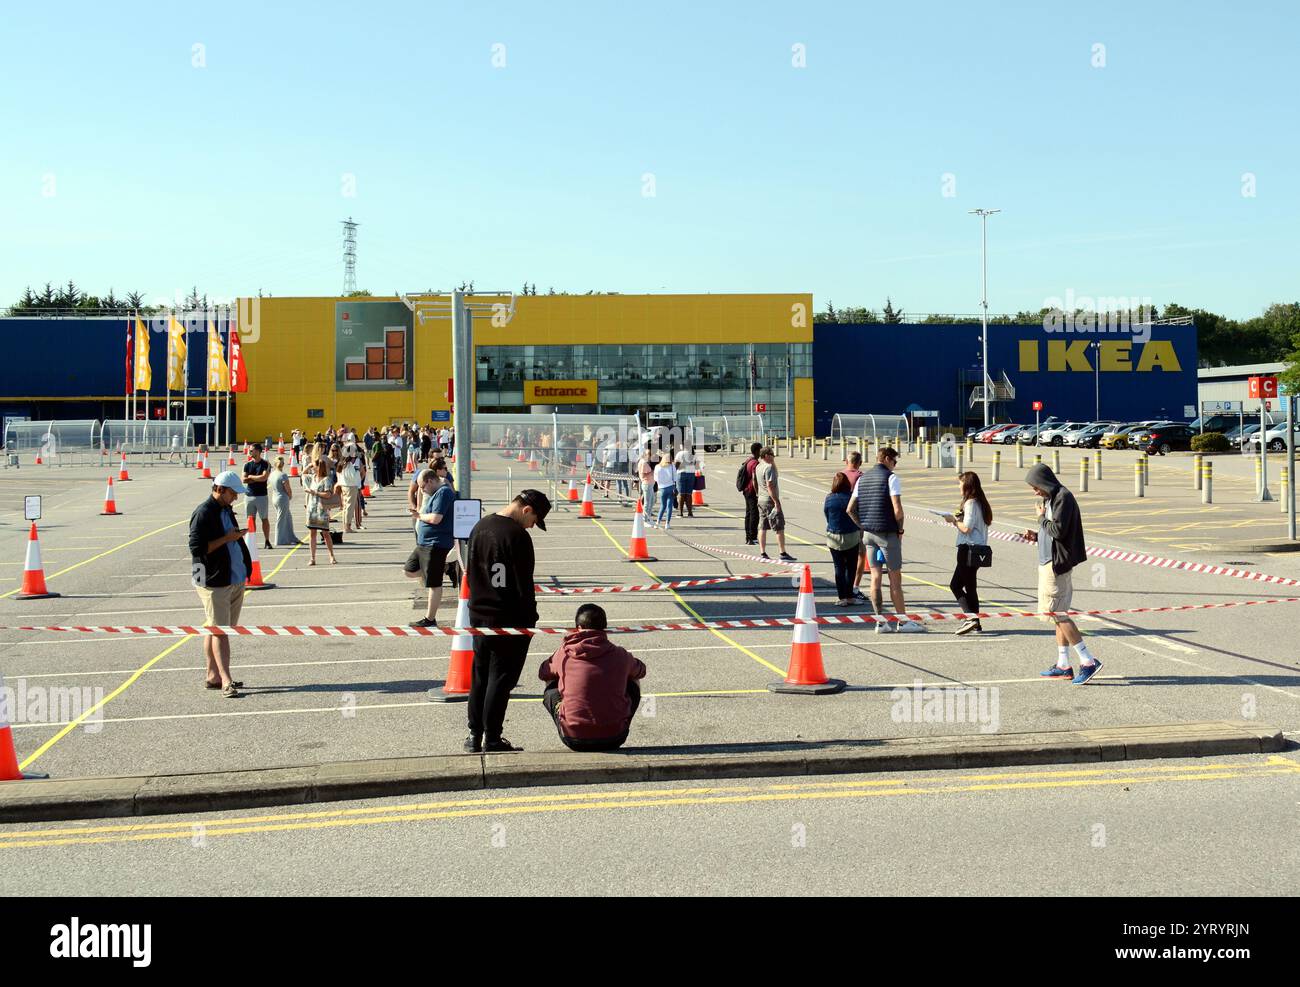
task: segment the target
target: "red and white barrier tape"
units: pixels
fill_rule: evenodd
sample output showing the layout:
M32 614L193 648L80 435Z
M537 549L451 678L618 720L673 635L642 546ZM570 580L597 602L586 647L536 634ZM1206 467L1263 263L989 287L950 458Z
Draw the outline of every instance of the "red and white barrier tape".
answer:
M789 576L785 571L757 573L653 583L649 584L602 587L559 588L536 584L535 592L549 595L570 595L600 593L623 593L647 591L664 591L767 578Z
M1220 575L1283 586L1300 586L1300 580L1215 564L1194 562L1150 555L1144 553L1115 549L1093 547L1085 550L1089 557L1208 575ZM990 530L989 537L996 540L1025 544L1035 544L1019 534ZM945 522L926 517L908 514L908 520L946 526Z
M1070 617L1179 612L1269 605L1300 602L1300 597L1148 607L1063 611L983 611L976 613L911 612L906 614L820 615L812 619L790 618L743 618L693 622L675 622L609 627L608 633L636 633L666 631L789 628L805 624L840 626L898 622L905 619L925 622L976 619ZM0 630L102 634L134 636L175 636L209 634L221 636L381 637L522 636L563 635L573 629L560 627L514 628L473 628L386 626L325 626L313 625L202 627L187 625L117 626L0 626Z
M701 544L682 538L671 531L666 531L667 535L685 546L708 553L733 557L765 565L778 565L796 569L802 568L806 563L798 562L786 562L779 559L772 559Z

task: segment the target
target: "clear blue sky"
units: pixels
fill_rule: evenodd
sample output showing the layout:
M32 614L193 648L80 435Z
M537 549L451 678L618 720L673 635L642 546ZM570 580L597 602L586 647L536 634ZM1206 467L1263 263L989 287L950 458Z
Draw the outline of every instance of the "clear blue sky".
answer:
M0 303L47 279L171 298L195 283L213 297L336 293L342 288L341 218L360 221L358 285L376 293L446 286L471 277L480 286L682 292L813 291L817 303L882 305L887 294L907 311L976 312L979 299L979 222L966 211L981 205L1005 210L990 221L990 310L1034 309L1065 292L1173 300L1241 317L1300 295L1300 135L1296 127L1298 9L1293 3L1018 3L680 2L322 3L289 6L227 1L191 11L186 4L37 3L7 6L0 48L5 151L0 157ZM806 45L807 68L791 67L793 44ZM1244 172L1256 175L1257 196L1242 197ZM1105 68L1093 68L1093 44L1105 44ZM956 197L941 195L944 173L955 175ZM493 44L505 45L506 67L493 67ZM642 174L655 175L655 196L642 195ZM194 44L204 45L205 68L192 67ZM356 197L343 196L345 174L355 175Z

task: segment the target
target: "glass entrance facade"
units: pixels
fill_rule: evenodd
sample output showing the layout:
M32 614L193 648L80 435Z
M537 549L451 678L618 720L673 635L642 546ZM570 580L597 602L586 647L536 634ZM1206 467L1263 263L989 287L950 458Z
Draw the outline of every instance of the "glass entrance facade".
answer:
M629 415L637 410L675 412L681 421L688 415L734 415L751 413L750 358L752 354L757 374L751 402L767 405L765 418L780 427L789 400L793 419L795 379L813 377L812 343L703 343L695 344L508 345L476 347L477 375L476 407L483 412L522 413L530 410L524 405L523 384L525 380L597 380L599 405L566 406L566 411ZM790 383L787 396L787 358Z

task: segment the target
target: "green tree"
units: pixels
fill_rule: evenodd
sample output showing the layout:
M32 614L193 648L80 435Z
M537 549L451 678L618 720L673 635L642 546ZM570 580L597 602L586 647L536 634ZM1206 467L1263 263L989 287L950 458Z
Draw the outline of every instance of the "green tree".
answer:
M888 296L882 314L882 321L886 323L896 324L902 322L904 318L904 312L901 310L894 310L891 300Z

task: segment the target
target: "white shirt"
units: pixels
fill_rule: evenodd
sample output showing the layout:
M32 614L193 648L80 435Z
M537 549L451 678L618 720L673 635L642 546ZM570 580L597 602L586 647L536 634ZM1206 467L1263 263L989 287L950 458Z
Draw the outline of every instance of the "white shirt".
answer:
M678 471L672 464L656 466L654 471L655 481L660 489L676 485Z
M693 473L695 471L696 461L694 455L686 449L682 449L676 454L675 463L680 471Z

